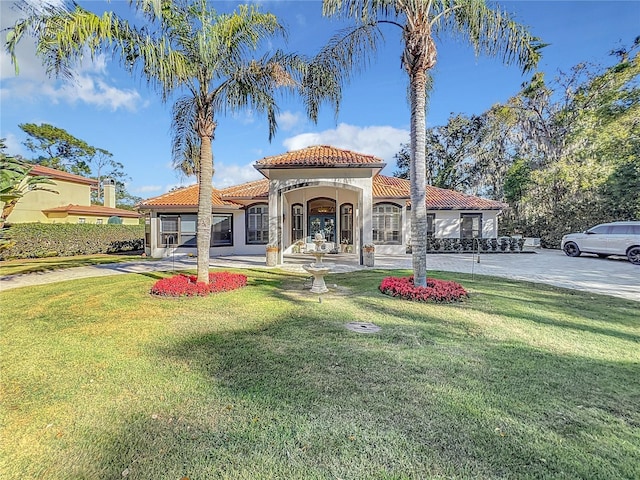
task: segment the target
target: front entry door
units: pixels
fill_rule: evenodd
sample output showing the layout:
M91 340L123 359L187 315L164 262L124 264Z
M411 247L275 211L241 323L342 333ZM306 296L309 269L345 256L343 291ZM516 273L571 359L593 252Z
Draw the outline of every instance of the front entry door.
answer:
M335 231L336 219L335 214L325 214L321 215L313 214L309 218L309 235L313 238L317 232L321 232L324 236L326 242L335 242Z

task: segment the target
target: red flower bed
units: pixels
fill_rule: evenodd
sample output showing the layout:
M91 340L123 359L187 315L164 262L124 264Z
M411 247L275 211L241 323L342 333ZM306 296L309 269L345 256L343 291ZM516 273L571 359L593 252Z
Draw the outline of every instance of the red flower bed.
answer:
M209 273L209 285L202 282L197 282L197 276L181 274L172 277L159 280L154 284L151 290L151 294L155 295L172 297L193 296L205 296L212 293L233 290L245 286L247 282L247 275L225 272Z
M381 283L379 288L382 293L392 296L414 301L435 302L447 302L447 303L459 301L468 296L466 290L459 284L455 282L428 278L426 287L416 287L413 282L413 276L407 277L385 277Z

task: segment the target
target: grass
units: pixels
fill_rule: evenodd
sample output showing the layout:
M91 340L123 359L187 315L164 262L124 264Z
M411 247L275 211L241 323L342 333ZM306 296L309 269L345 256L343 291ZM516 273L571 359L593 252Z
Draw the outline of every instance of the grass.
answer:
M250 284L246 288L205 298L160 299L147 294L159 274L125 275L66 282L2 293L1 333L2 390L0 477L52 479L204 479L295 479L532 478L595 479L640 478L640 322L637 302L493 278L434 272L436 277L460 281L472 294L462 305L417 304L378 294L379 281L390 272L372 270L327 277L340 287L319 300L303 288L305 277L259 269L247 271ZM343 327L350 321L371 321L383 329L372 335L353 333Z
M21 259L0 261L0 277L30 273L39 273L63 269L85 266L146 260L154 260L145 257L141 257L140 254L97 254L95 255L84 255L68 257L51 257L35 259Z

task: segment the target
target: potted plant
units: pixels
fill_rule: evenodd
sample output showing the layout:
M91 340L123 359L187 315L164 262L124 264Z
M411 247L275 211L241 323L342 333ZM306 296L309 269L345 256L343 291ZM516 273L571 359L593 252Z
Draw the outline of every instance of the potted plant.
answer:
M348 238L343 238L341 241L341 251L342 253L346 253L348 252L349 240Z
M299 240L295 242L292 249L293 253L297 253L295 254L301 253L303 252L304 244L305 243L301 240Z

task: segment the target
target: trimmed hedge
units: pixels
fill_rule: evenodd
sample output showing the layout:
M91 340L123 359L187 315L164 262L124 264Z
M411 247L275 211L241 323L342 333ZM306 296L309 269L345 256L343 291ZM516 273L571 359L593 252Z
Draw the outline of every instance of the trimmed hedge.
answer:
M486 253L521 253L523 250L525 239L520 237L516 238L512 237L488 238L484 238L475 240L470 239L448 238L430 237L426 239L426 247L427 253L469 253L473 252ZM406 253L411 253L411 246L408 246Z
M0 252L0 260L16 258L38 258L58 256L91 255L89 254L112 253L137 250L143 249L144 225L84 224L60 224L27 223L23 224L14 224L1 230L3 238L14 245Z

